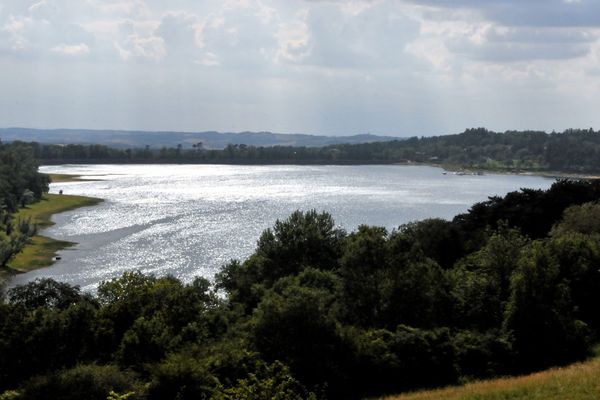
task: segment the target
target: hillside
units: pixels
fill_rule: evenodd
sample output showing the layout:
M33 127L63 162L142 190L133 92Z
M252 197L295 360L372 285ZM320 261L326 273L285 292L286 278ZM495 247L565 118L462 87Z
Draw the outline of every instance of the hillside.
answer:
M181 144L183 148L190 148L201 141L205 149L223 149L229 144L241 144L268 147L277 145L284 146L299 146L316 147L342 143L355 144L393 140L397 138L366 134L350 136L333 136L298 134L285 134L266 132L256 132L224 133L212 131L204 132L184 132L164 131L160 132L142 131L70 129L53 129L4 128L0 130L0 138L5 141L12 141L16 140L58 144L100 144L118 148L143 147L147 145L154 148L167 147L174 147Z
M471 383L463 386L414 393L396 396L386 397L385 400L521 400L594 400L600 398L600 358L597 357L587 362L579 363L563 368L556 368L541 372L519 377L498 379Z

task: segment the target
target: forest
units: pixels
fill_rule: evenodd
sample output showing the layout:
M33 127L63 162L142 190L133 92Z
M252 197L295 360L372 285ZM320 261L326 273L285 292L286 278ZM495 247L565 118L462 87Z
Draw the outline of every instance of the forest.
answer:
M557 180L547 191L525 189L479 203L452 220L429 219L400 226L391 231L375 226L361 226L351 233L338 228L329 213L316 211L296 212L263 232L252 255L245 260L234 260L224 265L212 282L200 277L186 283L169 276L153 276L134 271L101 283L94 294L45 278L6 291L0 305L0 399L330 399L363 398L490 377L520 374L587 358L600 337L600 315L596 312L600 299L600 181Z
M8 262L24 247L30 237L36 233L36 226L26 219L15 218L14 213L20 208L40 200L44 193L48 191L49 179L47 175L38 173L38 164L35 158L31 145L22 143L5 144L0 141L0 269L4 268Z
M142 148L118 149L100 145L71 144L67 145L30 143L37 159L46 164L75 163L215 163L250 164L371 164L416 163L439 164L454 168L517 171L557 171L577 173L591 173L600 171L600 132L592 130L568 129L561 133L536 131L510 131L499 133L482 128L471 128L459 134L428 137L415 137L384 142L356 144L339 144L320 147L297 147L285 146L259 147L240 144L232 144L221 150L211 150L198 143L191 149L186 149L181 146L156 148L149 146Z

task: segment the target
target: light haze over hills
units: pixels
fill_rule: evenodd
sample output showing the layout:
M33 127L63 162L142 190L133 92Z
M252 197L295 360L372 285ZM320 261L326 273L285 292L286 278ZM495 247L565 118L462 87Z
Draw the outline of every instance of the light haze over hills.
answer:
M46 130L42 129L16 128L0 129L0 140L7 141L12 141L16 140L58 144L101 144L116 147L139 147L150 146L154 148L163 147L174 147L181 144L185 149L201 142L204 148L211 149L221 149L230 144L242 144L267 147L276 145L289 146L303 146L312 147L343 143L353 144L394 140L399 138L366 134L347 136L331 136L300 134L285 134L266 132L241 132L237 133L208 131L204 132L142 131L111 130L67 129Z

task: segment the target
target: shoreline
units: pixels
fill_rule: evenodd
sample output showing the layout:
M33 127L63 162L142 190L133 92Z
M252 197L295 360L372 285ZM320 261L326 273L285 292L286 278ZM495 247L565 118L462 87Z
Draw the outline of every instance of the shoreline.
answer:
M43 231L30 238L24 248L8 263L7 268L0 270L0 279L9 277L13 275L23 273L50 266L57 260L55 258L58 252L66 248L76 245L76 243L56 239L43 235ZM53 215L83 207L96 205L102 202L102 199L91 197L72 195L48 194L47 192L39 202L30 205L26 208L20 210L13 216L16 218L31 218L31 222L36 224L38 228L45 228L55 224L51 219Z
M495 169L476 167L464 167L456 165L425 163L399 163L396 165L418 165L436 167L449 172L463 171L468 173L479 172L486 174L511 175L520 176L535 176L558 179L574 179L591 180L600 179L600 172L596 173L573 173L561 171L537 170L515 170Z
M45 174L50 177L51 183L55 183L78 182L84 182L97 181L100 179L94 179L82 178L82 175L65 174L61 174L52 173L48 174Z
M372 161L356 162L351 161L341 162L322 161L304 162L278 161L274 160L270 162L259 163L247 162L249 163L219 162L215 160L208 162L148 162L144 163L140 162L107 162L107 160L98 160L98 162L75 162L75 164L88 165L98 164L103 165L218 165L241 166L361 166L393 165L406 166L426 166L440 168L448 172L463 171L469 173L480 172L484 174L536 176L559 179L582 179L587 180L596 179L600 179L600 171L596 172L571 172L546 170L510 169L487 168L480 166L465 166L439 163L411 161L389 162ZM53 183L97 181L102 179L95 179L81 178L81 175L61 174L53 174L49 174ZM66 162L56 163L51 160L44 160L41 165L46 165L51 166L73 164L73 162Z

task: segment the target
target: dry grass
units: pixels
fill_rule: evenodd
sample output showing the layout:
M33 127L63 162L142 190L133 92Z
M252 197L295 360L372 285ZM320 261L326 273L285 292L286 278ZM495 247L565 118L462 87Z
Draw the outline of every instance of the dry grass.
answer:
M600 399L600 356L589 361L562 368L557 368L525 376L476 382L461 386L435 390L418 392L388 397L384 400L510 400L593 400Z

